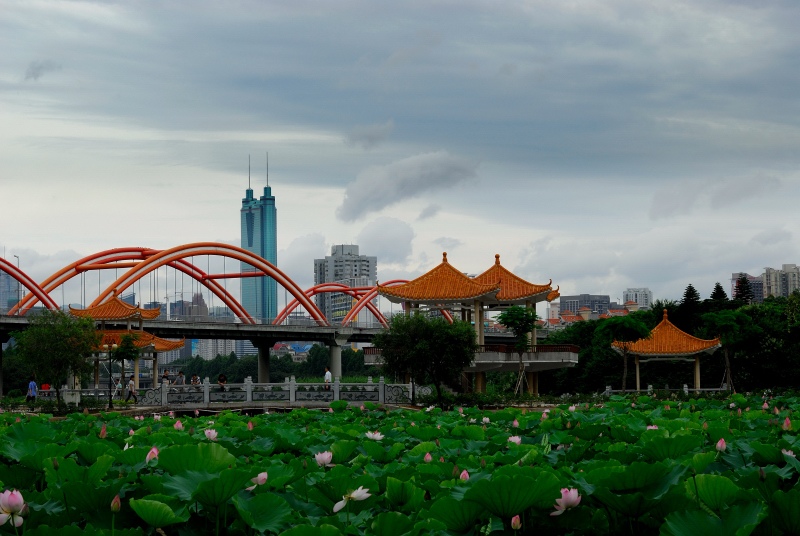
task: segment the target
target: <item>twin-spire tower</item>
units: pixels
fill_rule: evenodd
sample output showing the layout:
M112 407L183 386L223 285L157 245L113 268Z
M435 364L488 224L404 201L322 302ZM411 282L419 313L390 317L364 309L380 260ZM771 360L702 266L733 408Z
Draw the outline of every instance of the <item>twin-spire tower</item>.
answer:
M263 258L277 267L277 214L275 200L269 185L268 166L268 154L267 156L266 184L262 196L256 200L253 190L250 186L250 166L248 161L248 186L245 197L242 201L241 216L241 247ZM277 316L277 282L270 277L242 277L241 282L241 303L251 316L266 324ZM241 267L242 273L257 271L251 266L242 262Z

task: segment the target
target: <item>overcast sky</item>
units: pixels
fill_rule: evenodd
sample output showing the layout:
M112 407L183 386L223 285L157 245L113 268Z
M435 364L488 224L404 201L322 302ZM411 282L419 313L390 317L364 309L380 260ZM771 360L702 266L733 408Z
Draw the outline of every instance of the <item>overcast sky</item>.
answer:
M763 267L800 262L797 207L800 196L800 2L563 0L506 2L470 1L241 1L101 2L0 0L0 253L40 281L65 264L96 251L125 245L164 248L202 240L239 244L239 212L248 182L248 154L252 159L252 184L258 195L266 182L265 152L269 152L269 180L278 205L278 264L305 289L313 283L313 259L326 256L334 243L358 243L362 253L379 257L379 280L417 277L440 262L442 250L461 271L477 274L490 266L499 252L503 265L532 282L560 285L562 294L589 293L621 297L626 287L650 287L656 298L679 299L690 282L707 298L717 280L729 291L731 271L763 272Z

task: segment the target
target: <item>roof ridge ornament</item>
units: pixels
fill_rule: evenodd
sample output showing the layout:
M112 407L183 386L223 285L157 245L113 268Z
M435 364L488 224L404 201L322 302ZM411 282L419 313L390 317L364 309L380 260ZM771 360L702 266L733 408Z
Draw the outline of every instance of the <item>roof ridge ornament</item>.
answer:
M667 320L668 316L668 313L666 308L664 308L663 311L663 320Z
M495 254L495 265L500 265L500 256L499 254Z
M442 262L444 263L448 263L447 256L447 252L443 252L443 257Z

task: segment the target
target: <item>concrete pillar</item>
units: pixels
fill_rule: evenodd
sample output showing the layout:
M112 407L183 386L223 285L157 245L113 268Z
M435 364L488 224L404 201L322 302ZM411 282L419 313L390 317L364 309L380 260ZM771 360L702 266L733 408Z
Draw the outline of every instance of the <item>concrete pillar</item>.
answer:
M94 364L94 388L97 389L99 388L99 357L95 357Z
M527 389L527 393L530 395L538 395L538 372L530 371L526 371Z
M270 345L260 344L257 345L258 357L258 383L270 383L270 358L269 349Z
M334 342L334 343L329 346L330 352L330 370L332 375L334 379L341 378L342 374L342 351L341 347Z
M475 392L482 393L486 393L486 376L485 372L481 371L477 371L475 374Z
M485 344L484 338L483 313L483 305L481 301L475 300L473 304L474 315L475 321L475 327L477 342L480 346Z
M139 359L138 357L134 359L134 382L135 388L138 393L139 387L139 374L140 370Z
M641 388L640 387L640 366L639 357L637 354L635 357L635 370L636 388L636 392L640 392Z
M695 357L694 370L694 387L697 393L699 394L701 386L700 381L700 360L699 356Z

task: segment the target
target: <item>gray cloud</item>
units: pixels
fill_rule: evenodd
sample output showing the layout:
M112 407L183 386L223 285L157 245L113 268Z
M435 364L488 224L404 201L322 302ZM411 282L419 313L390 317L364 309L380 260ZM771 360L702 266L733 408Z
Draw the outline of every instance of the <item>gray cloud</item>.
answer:
M420 213L417 219L419 221L425 220L433 217L440 212L441 206L434 204L432 204L425 207Z
M434 244L441 246L446 251L452 251L459 247L459 246L464 245L462 241L454 238L448 237L441 237L435 240L434 239Z
M791 242L793 234L789 231L785 229L769 229L756 234L751 239L751 243L758 244L764 246L769 246Z
M31 80L38 81L44 74L61 69L61 65L50 60L36 60L38 61L33 61L28 65L25 76L25 80Z
M348 133L345 140L348 145L354 145L362 147L365 150L370 150L388 139L394 128L394 121L390 119L384 123L365 125L357 125Z
M323 258L330 253L330 248L326 246L325 237L317 233L313 233L298 237L292 240L286 248L278 251L278 267L296 282L301 289L307 289L313 285L313 258Z
M652 199L650 211L650 218L654 220L691 214L699 206L707 206L710 210L718 211L737 205L750 203L757 198L771 197L779 193L784 184L776 177L759 174L751 177L715 180L680 181L666 186L655 193Z
M358 174L355 180L347 186L344 199L336 213L337 217L344 221L353 221L371 212L375 212L404 200L414 198L435 190L454 187L476 177L477 163L465 158L452 155L445 151L438 151L416 155L393 162L387 165L371 167Z
M409 224L399 219L388 217L380 217L366 225L358 235L357 240L362 254L378 257L379 264L404 264L410 257L412 250L412 243L415 233Z
M777 177L759 175L754 177L727 180L718 182L714 185L710 194L710 206L714 209L718 209L740 204L758 197L768 196L774 193L780 189L782 185L781 181Z

